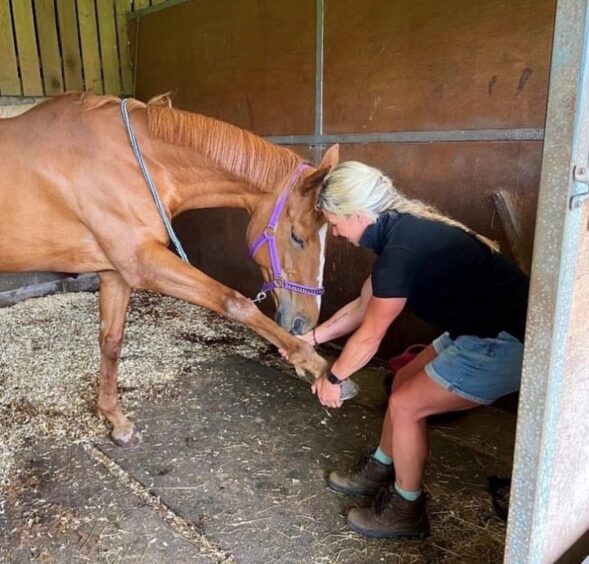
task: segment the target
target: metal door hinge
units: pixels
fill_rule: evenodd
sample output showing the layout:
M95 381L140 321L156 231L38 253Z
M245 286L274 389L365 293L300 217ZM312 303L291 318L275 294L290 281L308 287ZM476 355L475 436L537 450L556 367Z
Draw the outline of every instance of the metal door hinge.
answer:
M575 165L573 169L573 178L576 182L581 183L586 185L586 189L582 192L571 196L569 203L570 209L578 209L589 196L589 175L588 170L586 166L579 166Z

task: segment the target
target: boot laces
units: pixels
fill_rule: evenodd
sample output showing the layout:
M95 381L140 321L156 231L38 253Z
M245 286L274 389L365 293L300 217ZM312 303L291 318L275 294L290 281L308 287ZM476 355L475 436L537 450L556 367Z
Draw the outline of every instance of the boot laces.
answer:
M380 515L385 510L394 496L394 493L387 487L386 487L379 490L375 499L375 504L374 506L376 515Z
M370 447L365 447L362 451L357 461L356 461L352 470L352 474L358 474L363 470L370 460L374 451L374 449Z

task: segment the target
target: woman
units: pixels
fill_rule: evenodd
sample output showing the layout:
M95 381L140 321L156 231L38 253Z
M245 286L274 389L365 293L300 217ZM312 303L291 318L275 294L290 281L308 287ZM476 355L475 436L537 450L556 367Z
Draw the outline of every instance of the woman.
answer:
M375 537L427 536L429 529L422 483L428 450L427 417L434 414L471 409L519 389L528 292L528 278L516 265L499 252L496 244L420 201L410 200L395 189L390 179L378 170L358 162L345 162L334 168L327 176L318 197L318 207L332 226L334 235L344 237L354 245L372 249L378 256L358 298L345 306L303 338L316 345L352 333L329 373L315 382L311 388L325 407L340 407L340 383L368 363L376 352L390 325L406 306L422 319L444 332L395 376L378 449L365 449L351 473L331 472L327 482L331 489L351 495L378 495L372 507L351 509L347 518L349 525L362 534Z

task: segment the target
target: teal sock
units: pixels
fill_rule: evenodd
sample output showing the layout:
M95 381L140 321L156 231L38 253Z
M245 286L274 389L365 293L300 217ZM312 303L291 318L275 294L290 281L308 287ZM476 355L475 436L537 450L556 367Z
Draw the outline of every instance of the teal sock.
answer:
M395 489L399 494L402 498L408 501L416 501L420 496L423 490L411 491L402 489L395 481Z
M393 461L393 459L387 455L382 451L380 447L379 446L373 455L373 456L377 461L385 465L391 465Z

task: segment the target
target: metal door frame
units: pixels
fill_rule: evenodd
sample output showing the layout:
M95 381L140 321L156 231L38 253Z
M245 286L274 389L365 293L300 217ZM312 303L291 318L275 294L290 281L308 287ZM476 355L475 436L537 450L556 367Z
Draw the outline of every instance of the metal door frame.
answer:
M521 564L542 562L547 520L550 487L554 474L558 418L564 407L561 403L568 336L580 236L582 232L583 205L587 205L587 171L589 152L589 71L588 66L589 32L589 6L587 0L558 0L555 25L538 208L531 276L530 297L515 451L509 520L507 532L505 562Z

